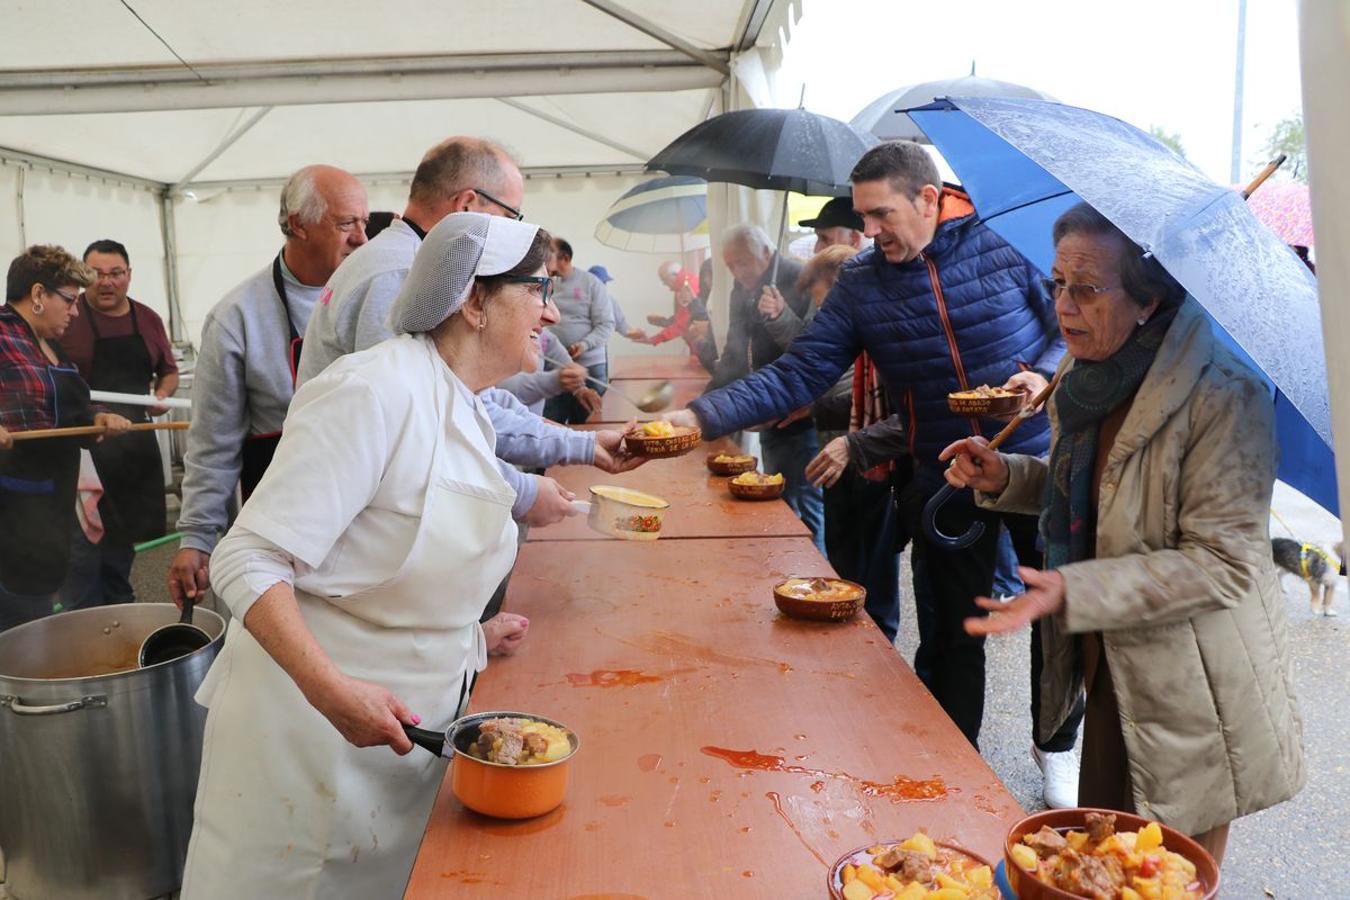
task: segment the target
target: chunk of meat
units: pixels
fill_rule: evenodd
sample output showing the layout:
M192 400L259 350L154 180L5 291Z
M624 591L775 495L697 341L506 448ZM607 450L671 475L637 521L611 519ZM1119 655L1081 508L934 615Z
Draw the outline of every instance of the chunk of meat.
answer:
M518 765L523 754L524 742L522 735L517 731L503 731L499 736L500 742L489 756L489 761L506 765Z
M531 732L524 735L524 745L527 751L532 755L536 757L541 757L548 751L548 741L543 735Z
M1118 861L1109 857L1084 856L1069 849L1062 858L1061 868L1056 872L1056 886L1073 894L1093 900L1116 900L1125 881L1123 871Z
M1090 843L1096 845L1115 833L1116 816L1112 814L1105 814L1090 812L1086 814L1086 825Z
M1024 843L1033 848L1041 858L1047 858L1068 848L1068 844L1064 836L1047 825L1043 825L1036 834L1024 837Z
M481 731L475 743L480 755L484 759L489 759L495 742L495 736L493 732L489 731Z
M934 880L934 862L921 853L894 846L873 857L873 864L887 872L895 874L903 882L916 882L927 885L932 884Z

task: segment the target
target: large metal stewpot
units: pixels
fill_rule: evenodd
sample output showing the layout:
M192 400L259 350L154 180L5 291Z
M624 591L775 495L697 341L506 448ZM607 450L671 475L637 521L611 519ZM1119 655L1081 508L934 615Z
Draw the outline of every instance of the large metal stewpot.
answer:
M0 843L7 865L6 888L17 900L142 900L170 893L179 887L190 832L206 712L192 698L222 643L226 623L218 614L197 608L193 621L211 636L211 644L189 655L143 669L136 667L140 642L155 628L176 621L179 613L172 604L127 604L77 610L46 618L0 633Z

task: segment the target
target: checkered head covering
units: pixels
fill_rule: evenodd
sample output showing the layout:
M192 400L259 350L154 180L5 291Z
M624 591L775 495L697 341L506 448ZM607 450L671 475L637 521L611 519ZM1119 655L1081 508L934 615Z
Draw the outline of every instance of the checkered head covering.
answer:
M501 274L514 268L527 254L538 231L538 226L477 212L463 212L447 215L429 232L417 252L408 276L392 307L387 324L394 333L420 333L430 331L459 310L469 295L476 277Z

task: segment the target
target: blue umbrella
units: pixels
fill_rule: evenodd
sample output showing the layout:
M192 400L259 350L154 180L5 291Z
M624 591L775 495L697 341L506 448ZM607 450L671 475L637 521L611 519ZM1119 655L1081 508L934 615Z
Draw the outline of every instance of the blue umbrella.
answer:
M657 253L671 253L708 247L706 182L701 178L689 176L666 176L649 180L633 187L616 200L596 229L595 236L601 243L617 249Z
M1060 213L1079 200L1089 203L1156 258L1204 306L1221 338L1264 376L1275 397L1277 430L1281 449L1279 477L1333 513L1338 513L1329 399L1316 279L1293 252L1251 214L1239 193L1213 182L1180 156L1135 127L1097 112L1045 101L957 97L907 110L962 180L981 218L1046 273L1053 259L1051 224Z

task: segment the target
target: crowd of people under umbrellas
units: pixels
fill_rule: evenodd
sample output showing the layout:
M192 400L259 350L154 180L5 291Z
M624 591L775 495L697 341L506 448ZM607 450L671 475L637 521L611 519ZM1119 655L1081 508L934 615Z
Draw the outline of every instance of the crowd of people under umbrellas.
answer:
M1165 270L1091 207L1075 206L1054 225L1055 266L1043 274L979 219L963 191L942 182L926 150L899 140L870 149L852 170L852 197L830 201L808 222L819 238L810 260L789 259L752 223L729 228L717 248L733 280L722 341L709 323L711 268L659 267L673 306L654 335L628 324L608 291L605 267L580 268L567 241L526 223L524 177L507 152L486 140L454 137L429 150L416 170L406 208L373 234L364 188L350 173L319 164L298 171L280 193L281 250L210 309L197 350L178 529L183 538L166 578L169 596L203 601L236 618L218 663L232 678L209 680L206 760L239 757L203 770L199 802L184 897L326 885L325 896L372 896L405 878L434 792L400 725L460 710L488 653L508 654L525 639L529 622L500 608L516 544L527 530L571 515L571 494L541 471L552 465L592 465L611 473L634 467L618 430L579 431L603 392L611 334L651 344L680 339L712 376L707 393L669 421L701 427L707 439L754 428L766 470L785 474L785 497L839 573L868 588L867 612L892 642L901 628L898 553L911 546L920 678L970 742L978 746L985 698L984 636L1030 625L1032 752L1045 775L1046 803L1134 810L1195 835L1221 859L1230 821L1291 797L1304 783L1301 733L1266 527L1275 461L1272 407L1256 376L1215 342L1204 316ZM120 432L159 409L91 404L88 388L172 395L178 377L160 317L129 297L131 258L121 243L99 240L79 260L57 246L32 246L10 264L0 328L0 629L81 604L128 601L132 544L164 530L162 478L156 445ZM358 868L325 860L322 849L360 815L281 825L277 796L313 793L324 766L339 766L354 787L338 803L398 810L405 819ZM985 383L1035 393L1063 377L1047 411L1027 420L997 454L984 445L1002 423L950 414L946 394ZM943 511L952 523L988 526L968 548L933 543L919 525L924 502L945 483L974 488ZM412 624L447 635L437 654L394 653L372 665L369 651ZM109 426L103 439L13 443L11 432L92 422ZM442 610L411 588L450 564L464 597ZM418 683L433 670L450 704L433 710ZM423 552L425 537L459 548L433 563ZM270 703L269 732L253 734L246 720ZM276 741L287 753L253 753L248 741ZM374 759L353 749L386 744L396 752ZM1231 447L1242 447L1243 466L1222 464ZM312 766L290 758L301 744Z

